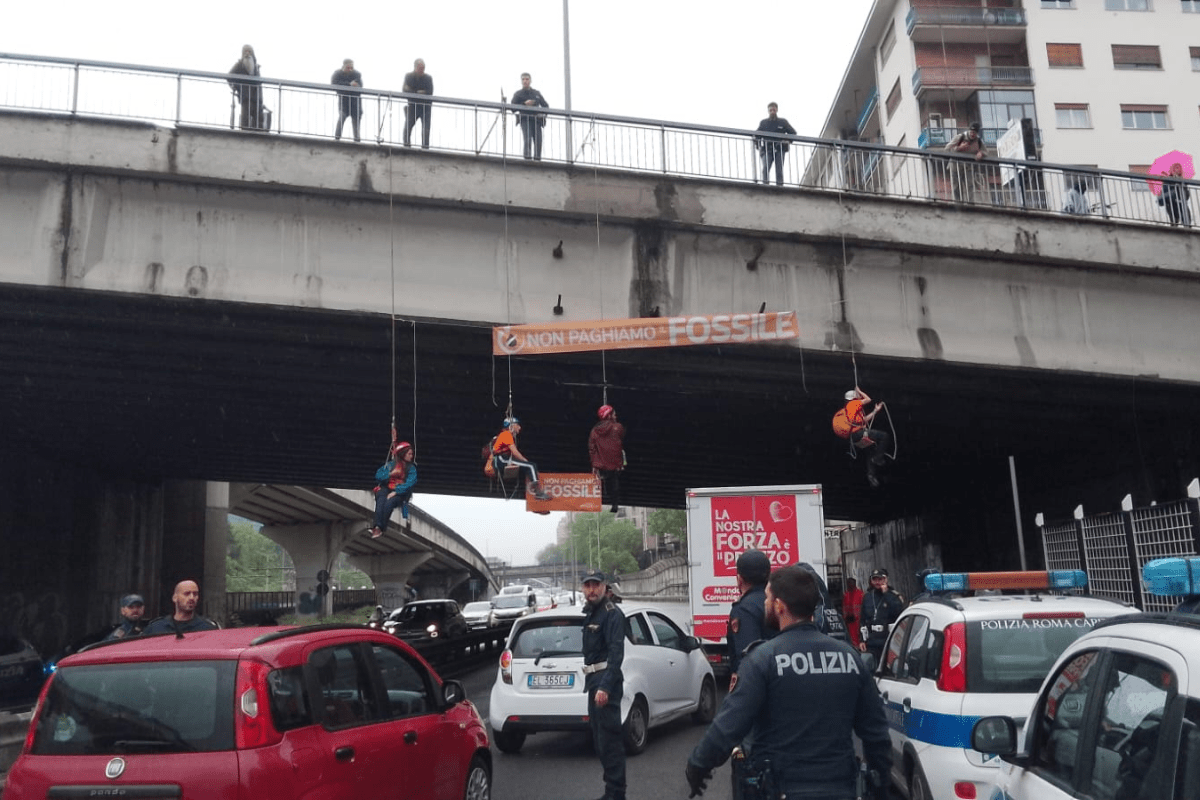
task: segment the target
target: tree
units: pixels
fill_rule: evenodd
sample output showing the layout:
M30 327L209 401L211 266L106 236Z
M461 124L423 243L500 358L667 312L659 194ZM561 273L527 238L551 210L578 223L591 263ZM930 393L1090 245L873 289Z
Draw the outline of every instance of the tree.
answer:
M660 544L664 543L668 537L672 537L681 543L681 547L686 551L687 536L686 521L686 512L681 509L657 509L649 514L647 520L648 533L656 538Z
M230 523L229 538L227 545L226 572L226 591L278 591L282 589L283 569L292 567L291 562L282 548L257 531L253 523L247 520L237 520Z
M560 546L560 554L569 559L573 540L577 559L610 574L615 570L624 573L638 571L636 556L642 551L642 533L632 522L618 519L610 512L579 514L572 523L568 541Z

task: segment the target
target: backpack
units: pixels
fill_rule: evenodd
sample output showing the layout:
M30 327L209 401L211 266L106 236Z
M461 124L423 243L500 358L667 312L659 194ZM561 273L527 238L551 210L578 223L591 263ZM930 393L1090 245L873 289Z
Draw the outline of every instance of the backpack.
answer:
M846 413L846 409L842 408L837 411L832 420L832 424L833 432L840 438L845 439L849 439L852 431L852 427Z
M493 436L489 441L482 449L481 454L483 461L483 473L489 478L495 478L496 474L493 449L497 437Z

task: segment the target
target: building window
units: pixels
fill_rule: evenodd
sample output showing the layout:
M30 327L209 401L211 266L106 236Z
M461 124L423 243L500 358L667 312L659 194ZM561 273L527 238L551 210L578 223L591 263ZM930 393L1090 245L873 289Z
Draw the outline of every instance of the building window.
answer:
M1192 70L1195 71L1200 71L1200 47L1189 47L1189 51Z
M1074 7L1074 4L1073 0L1041 0L1041 9L1070 9Z
M1113 11L1150 11L1150 4L1149 0L1105 0L1105 9Z
M1200 0L1182 0L1182 9L1183 13L1200 13Z
M1084 66L1083 61L1081 43L1047 43L1046 47L1049 66L1053 68L1080 68Z
M890 122L900 103L901 97L900 81L898 77L890 92L886 101L886 108L889 122Z
M1119 45L1115 44L1111 46L1114 68L1119 69L1150 69L1157 70L1162 68L1161 58L1158 46L1154 45Z
M1166 129L1170 128L1167 107L1163 105L1149 105L1121 104L1121 110L1123 129Z
M1091 128L1090 112L1089 105L1085 103L1055 103L1056 128Z
M895 21L893 20L882 40L880 46L880 53L881 67L885 65L896 44Z

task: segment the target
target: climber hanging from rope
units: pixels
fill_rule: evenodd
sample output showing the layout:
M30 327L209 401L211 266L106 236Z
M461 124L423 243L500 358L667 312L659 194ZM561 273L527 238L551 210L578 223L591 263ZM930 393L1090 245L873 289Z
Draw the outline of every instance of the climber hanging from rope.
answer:
M619 476L625 465L625 455L623 447L625 428L617 419L617 415L614 407L606 403L598 408L598 420L589 434L588 447L593 474L602 481L602 494L607 494L613 514L618 513L620 502Z
M536 465L525 457L516 444L516 436L521 432L521 424L514 415L504 419L504 428L496 437L492 446L493 461L497 475L503 475L504 469L510 466L526 470L528 474L525 485L526 492L538 500L549 500L550 496L542 491Z
M864 407L875 402L864 392L857 387L845 393L846 404L833 417L832 424L835 434L841 438L849 440L855 450L862 451L867 458L867 478L872 487L879 487L878 468L884 465L892 446L892 437L888 432L872 425L877 413L887 407L880 401L868 412L864 412Z
M393 442L389 449L388 460L375 472L377 484L374 489L376 507L373 525L370 531L371 538L379 538L387 526L394 509L399 506L404 521L409 518L409 505L417 478L417 470L415 464L415 452L411 444L406 441L395 442L395 429L393 425Z

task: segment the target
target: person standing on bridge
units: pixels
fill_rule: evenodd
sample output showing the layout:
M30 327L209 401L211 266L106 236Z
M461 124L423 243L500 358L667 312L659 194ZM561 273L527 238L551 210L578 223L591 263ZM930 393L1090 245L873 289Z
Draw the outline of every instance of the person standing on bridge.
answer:
M493 460L497 475L503 475L505 469L510 466L526 470L528 474L525 485L526 492L539 500L549 500L550 496L542 491L536 465L525 457L516 445L516 437L521 431L521 424L515 416L504 420L504 429L496 436L492 448Z
M754 139L756 149L760 152L762 163L762 182L768 185L771 166L774 162L777 185L783 186L784 159L789 147L788 141L780 136L763 137L757 136ZM757 131L778 134L796 135L796 131L785 118L778 117L778 104L771 101L768 105L768 116L759 123Z
M422 149L428 149L430 141L431 103L427 100L410 100L405 110L406 120L403 142L404 146L411 146L411 133L418 119L422 119ZM414 61L414 70L405 75L402 91L408 93L431 96L434 90L432 77L425 72L425 62L419 58Z
M546 121L546 114L537 112L537 108L547 108L548 104L540 92L531 87L531 75L523 72L520 77L522 86L512 97L512 103L520 108L517 113L517 121L521 128L524 142L523 155L524 159L541 160L543 131Z
M379 538L388 525L391 515L396 508L400 508L403 519L407 520L409 516L408 506L413 494L413 488L417 480L417 470L415 466L415 452L409 442L401 441L393 445L390 459L376 471L376 478L379 482L374 489L376 509L372 528L370 532L371 538Z
M190 580L183 580L176 585L172 598L174 606L174 614L157 618L149 623L144 630L144 636L173 633L180 637L185 633L219 629L220 626L211 620L196 613L200 591L197 583Z
M956 159L947 166L951 171L951 179L954 199L965 202L974 202L974 194L977 183L985 178L985 173L973 165ZM945 147L945 151L961 156L969 156L980 162L987 156L987 148L981 136L981 124L973 121L967 131L956 135Z
M623 441L625 434L625 427L619 422L614 407L605 403L598 410L599 419L589 434L588 447L593 473L602 482L602 490L607 487L612 513L618 513L620 501L619 473L624 469L624 458Z
M334 72L330 84L352 88L338 91L339 117L335 131L335 140L340 140L345 120L349 117L352 124L355 143L360 141L360 123L362 112L360 94L358 90L363 86L361 73L354 68L354 63L352 59L344 59L342 68Z
M260 77L260 66L257 61L253 47L247 43L242 49L241 57L230 70L229 74L247 76L248 80L227 79L240 104L240 129L245 130L263 130L262 120L263 116L262 93Z

